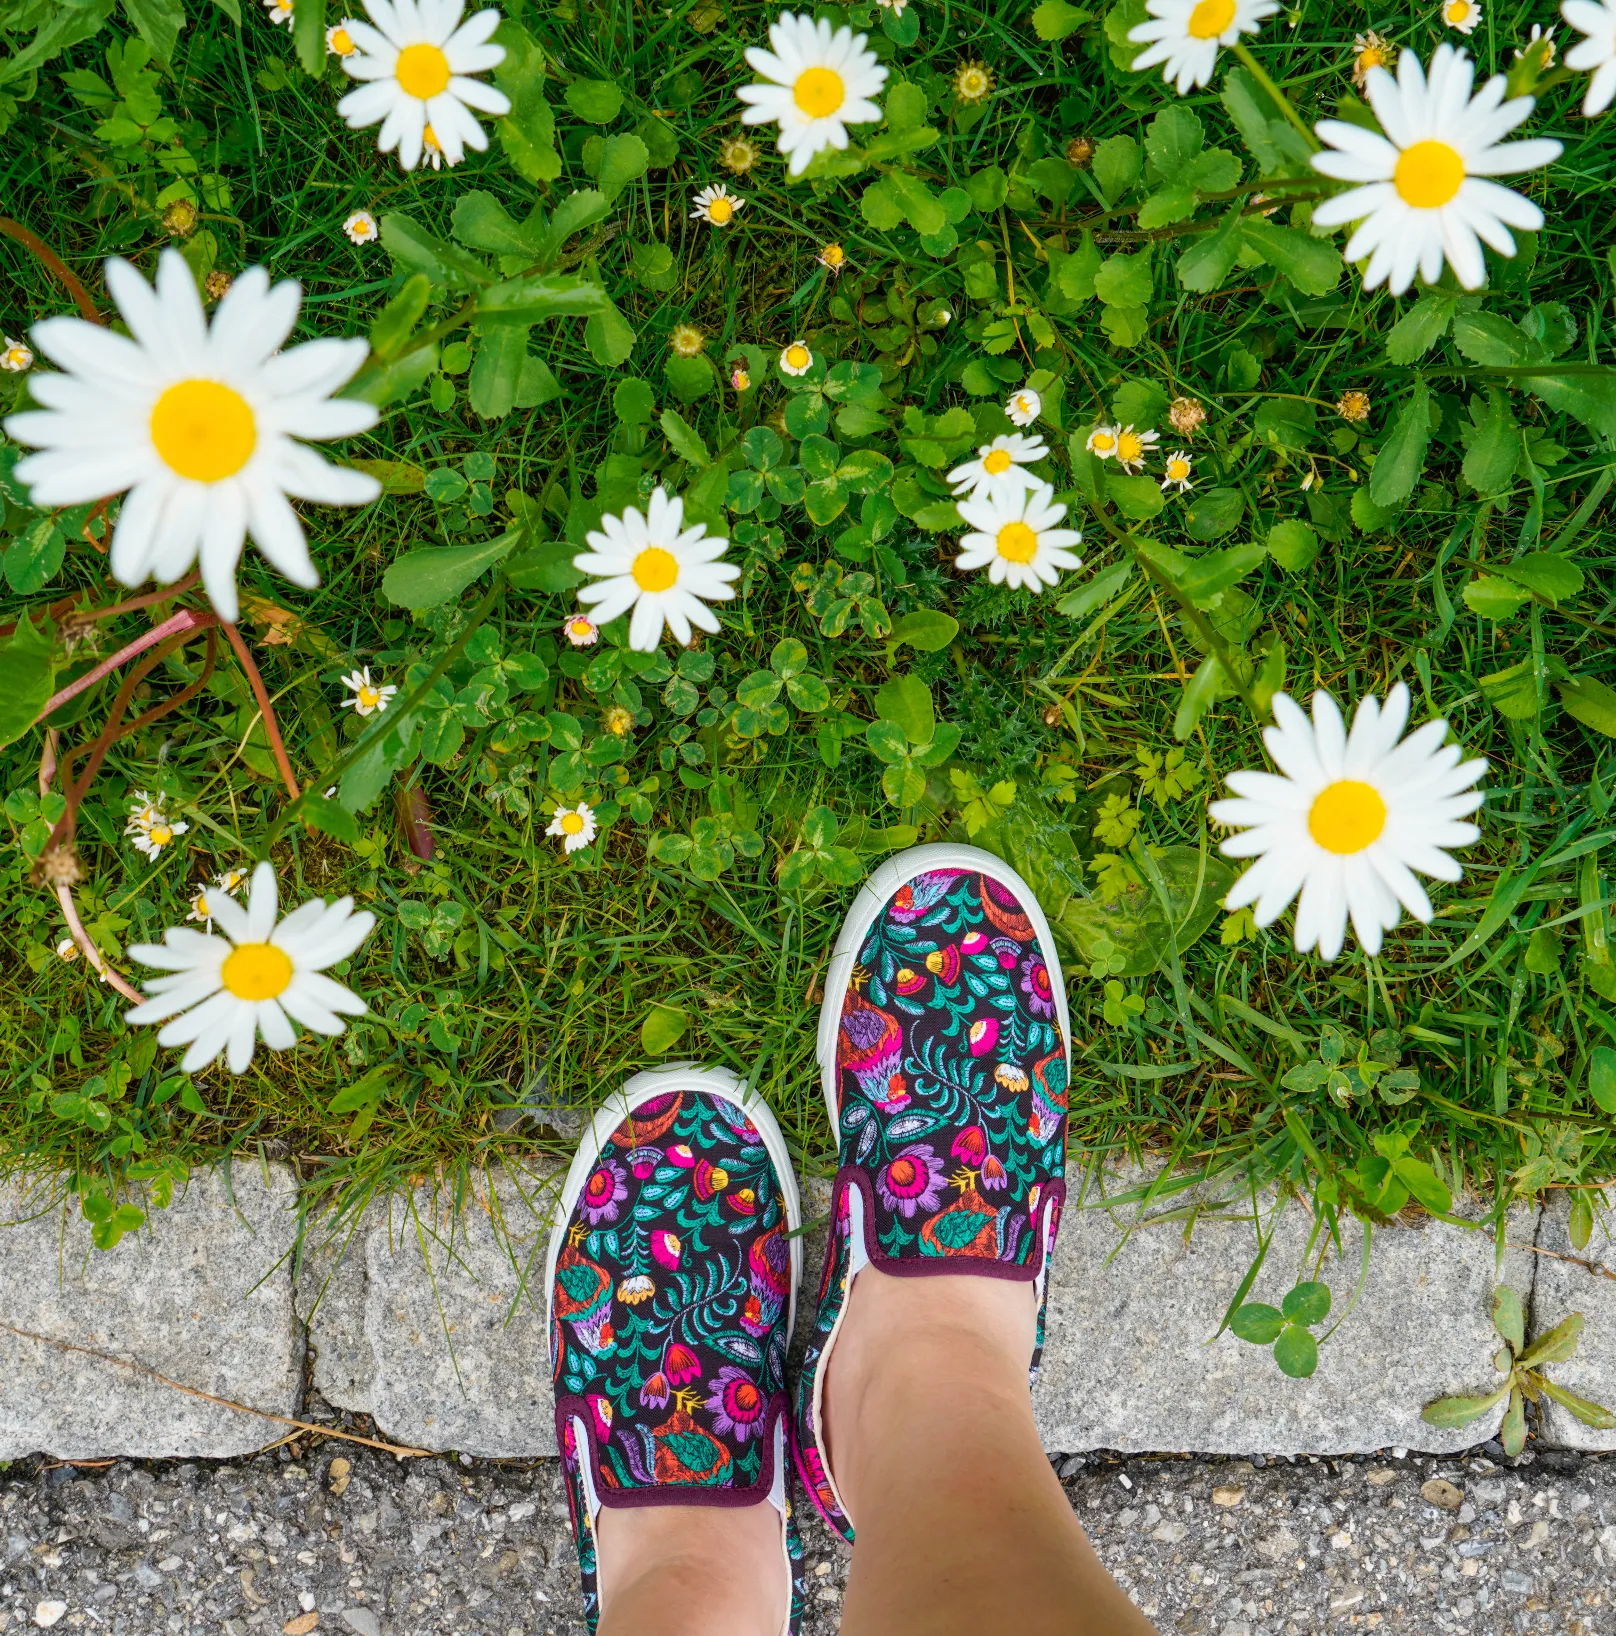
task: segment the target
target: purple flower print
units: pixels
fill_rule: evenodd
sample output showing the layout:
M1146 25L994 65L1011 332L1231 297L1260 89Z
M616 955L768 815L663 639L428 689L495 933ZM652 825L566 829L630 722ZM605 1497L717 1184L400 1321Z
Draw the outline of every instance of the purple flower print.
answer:
M918 1143L905 1148L878 1173L877 1186L885 1207L912 1219L918 1211L935 1211L939 1205L944 1181L944 1164L929 1145Z
M628 1198L628 1190L623 1169L612 1158L604 1158L587 1180L580 1199L582 1212L592 1226L616 1220L619 1213L618 1206Z
M1049 970L1040 954L1031 954L1023 963L1019 987L1027 997L1028 1008L1034 1015L1049 1019L1055 1016L1055 1005Z
M713 1431L720 1436L734 1435L743 1443L761 1430L768 1401L751 1378L735 1366L725 1366L713 1377L711 1394L703 1405L713 1414Z

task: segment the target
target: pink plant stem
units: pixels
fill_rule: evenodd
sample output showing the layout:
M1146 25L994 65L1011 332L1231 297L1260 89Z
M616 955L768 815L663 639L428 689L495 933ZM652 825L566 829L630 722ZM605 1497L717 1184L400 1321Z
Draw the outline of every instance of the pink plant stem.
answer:
M46 716L132 658L170 636L211 624L215 618L210 614L185 608L150 630L54 695L47 703L40 715Z

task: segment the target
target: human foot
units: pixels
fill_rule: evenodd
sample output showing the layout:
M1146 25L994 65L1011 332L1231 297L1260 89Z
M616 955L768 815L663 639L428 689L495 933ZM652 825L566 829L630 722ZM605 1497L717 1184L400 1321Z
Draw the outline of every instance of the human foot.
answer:
M1064 1198L1064 1145L1069 1054L1065 990L1048 926L1026 884L1000 860L975 848L935 845L900 855L875 873L852 908L831 965L819 1035L819 1062L840 1156L818 1319L795 1395L794 1448L800 1474L828 1523L851 1542L854 1529L827 1448L825 1395L833 1350L874 1337L888 1378L897 1378L893 1355L938 1338L939 1324L985 1369L1007 1347L1037 1368L1047 1270ZM855 1305L850 1299L867 1268L887 1275ZM973 1275L904 1290L886 1288L935 1274ZM836 1433L843 1447L861 1409L843 1409Z
M548 1259L549 1331L558 1434L590 1631L604 1616L608 1633L650 1595L646 1566L653 1561L673 1580L694 1576L725 1608L724 1627L776 1634L801 1615L801 1549L790 1513L784 1366L800 1263L798 1199L784 1140L772 1116L725 1071L679 1067L636 1076L597 1113L565 1179ZM772 1583L761 1588L741 1569L760 1533L759 1509L772 1519ZM658 1620L632 1613L632 1629L682 1632L681 1613L664 1588ZM778 1607L781 1617L759 1626L741 1611Z

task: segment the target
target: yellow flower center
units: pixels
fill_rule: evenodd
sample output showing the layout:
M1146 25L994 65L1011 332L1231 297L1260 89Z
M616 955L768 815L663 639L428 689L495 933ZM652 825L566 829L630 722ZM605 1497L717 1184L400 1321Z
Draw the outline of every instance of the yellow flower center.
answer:
M811 354L808 348L800 344L794 344L786 350L786 363L793 369L804 370L809 367L811 360Z
M1187 32L1193 38L1200 40L1214 39L1223 34L1234 20L1236 12L1235 0L1199 0L1189 18Z
M1444 12L1446 21L1451 24L1461 23L1469 16L1471 9L1470 0L1451 0Z
M561 820L561 827L563 832L568 835L575 835L581 833L584 828L584 820L578 812L574 811L564 814Z
M716 1191L723 1191L728 1185L730 1179L727 1170L720 1166L715 1166L708 1172L708 1183Z
M1180 481L1187 478L1191 469L1188 460L1176 459L1169 462L1167 468L1167 475L1170 481Z
M442 153L441 144L432 126L428 123L423 130L423 143L425 150L431 153Z
M726 225L734 216L735 208L733 202L725 196L712 199L707 208L708 220L715 225Z
M822 263L830 267L836 267L842 265L846 259L844 249L838 243L832 243L824 246L820 254L820 259Z
M362 686L357 693L357 701L360 707L367 710L375 707L381 698L378 689L368 686Z
M1018 395L1015 400L1017 411L1023 414L1031 414L1033 407L1031 401L1024 395Z
M594 630L590 621L583 619L575 619L569 623L569 631L571 635L579 637L586 637Z
M1014 563L1027 563L1033 560L1037 550L1038 538L1036 532L1023 521L1014 521L1001 526L997 535L997 550L1001 557Z
M173 838L173 831L171 827L165 824L157 823L150 828L148 838L154 845L161 846L168 844Z
M984 471L990 475L999 475L1006 471L1013 464L1010 454L1001 448L991 451L983 460Z
M407 95L426 101L442 93L450 82L452 72L446 55L437 45L418 43L405 47L399 54L395 69L395 77L400 87Z
M633 561L631 572L636 585L644 592L662 592L673 586L678 578L679 569L677 559L668 551L658 546L649 546L639 552Z
M150 433L159 457L174 472L183 478L205 483L221 481L238 473L250 459L258 442L254 411L236 391L215 381L192 378L165 389L151 412Z
M346 29L339 26L332 31L329 42L333 51L340 56L346 56L354 53L356 47L350 35Z
M1365 48L1358 57L1358 66L1361 70L1366 72L1371 68L1383 66L1387 59L1386 52L1379 46L1371 46Z
M1124 431L1117 439L1116 445L1118 458L1122 463L1132 463L1142 459L1144 452L1144 443L1138 434Z
M225 988L236 997L248 1001L261 1001L277 997L290 985L294 974L291 960L285 952L273 944L260 942L238 945L222 964L221 977Z
M1466 175L1463 159L1456 150L1446 143L1431 138L1414 144L1402 152L1394 173L1394 185L1401 198L1412 207L1422 209L1440 208L1456 196Z
M796 80L793 87L793 98L799 109L810 118L817 119L832 116L843 106L846 96L844 82L838 73L827 67L812 67L803 72Z
M1363 781L1346 779L1330 783L1315 799L1309 812L1308 827L1313 839L1325 850L1340 856L1361 852L1378 838L1385 828L1387 813L1385 802L1377 790Z
M1116 439L1114 435L1105 431L1100 431L1095 433L1092 439L1092 445L1095 452L1105 454L1112 452L1116 447Z
M199 893L192 901L192 909L198 917L203 919L212 918L205 895Z

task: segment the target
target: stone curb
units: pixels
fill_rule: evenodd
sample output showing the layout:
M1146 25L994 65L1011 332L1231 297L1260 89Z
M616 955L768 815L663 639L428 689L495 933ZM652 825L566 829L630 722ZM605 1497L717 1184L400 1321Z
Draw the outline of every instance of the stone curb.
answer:
M360 1220L314 1222L295 1279L296 1182L282 1166L198 1173L182 1196L109 1254L91 1250L86 1226L48 1182L0 1184L0 1311L14 1327L136 1361L177 1381L278 1414L299 1414L306 1380L331 1406L372 1415L384 1436L408 1445L498 1458L554 1454L542 1284L551 1192L547 1173L509 1172L462 1200L424 1188L374 1201ZM1616 1404L1616 1282L1530 1248L1570 1254L1565 1198L1511 1216L1501 1259L1490 1234L1441 1223L1376 1230L1362 1295L1346 1310L1361 1267L1362 1228L1350 1222L1322 1264L1309 1217L1295 1203L1262 1225L1270 1244L1248 1298L1276 1304L1303 1270L1332 1284L1338 1326L1311 1381L1288 1381L1261 1350L1215 1332L1257 1251L1249 1199L1207 1199L1186 1241L1181 1196L1139 1209L1104 1203L1146 1179L1139 1170L1090 1174L1070 1168L1071 1200L1053 1267L1045 1359L1034 1402L1047 1449L1341 1454L1400 1447L1447 1454L1495 1434L1501 1414L1449 1433L1419 1421L1422 1403L1444 1393L1486 1391L1494 1379L1490 1292L1499 1277L1528 1296L1534 1334L1579 1308L1588 1316L1582 1351L1553 1377L1581 1395ZM274 1423L177 1393L145 1376L0 1330L0 1460L43 1451L63 1457L234 1457L275 1439ZM1616 1449L1616 1434L1594 1432L1553 1408L1541 1427L1545 1442L1581 1449ZM823 1231L808 1234L798 1340L811 1317ZM1611 1239L1599 1227L1582 1259L1616 1265ZM825 1213L828 1185L806 1187L805 1218Z

